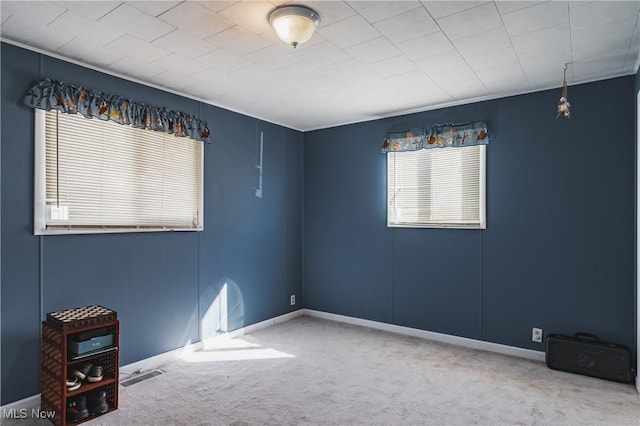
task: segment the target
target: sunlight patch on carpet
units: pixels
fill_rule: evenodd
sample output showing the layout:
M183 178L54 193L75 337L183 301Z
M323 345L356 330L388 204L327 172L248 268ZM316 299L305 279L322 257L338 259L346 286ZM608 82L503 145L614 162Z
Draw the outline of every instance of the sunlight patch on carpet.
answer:
M253 360L275 359L286 358L295 358L290 354L270 348L263 348L259 347L250 347L239 349L228 348L213 350L205 350L187 354L182 357L184 361L192 363L211 362L230 361Z

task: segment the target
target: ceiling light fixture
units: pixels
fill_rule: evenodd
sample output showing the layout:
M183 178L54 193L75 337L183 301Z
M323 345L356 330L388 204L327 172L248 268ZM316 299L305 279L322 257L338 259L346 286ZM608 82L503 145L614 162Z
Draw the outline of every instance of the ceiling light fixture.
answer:
M316 28L320 22L320 17L315 11L305 6L293 5L287 5L275 9L269 16L269 21L280 39L296 48L298 44L308 41L312 36Z

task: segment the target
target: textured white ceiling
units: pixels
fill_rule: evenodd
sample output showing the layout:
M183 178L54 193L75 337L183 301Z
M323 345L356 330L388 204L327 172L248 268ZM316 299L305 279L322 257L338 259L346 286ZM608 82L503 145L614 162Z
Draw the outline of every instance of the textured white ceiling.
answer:
M268 23L268 15L281 1L0 1L1 35L3 40L41 50L88 65L299 130L310 130L404 113L557 87L562 84L562 65L569 62L568 85L636 73L640 56L640 1L489 1L296 1L317 10L322 22L310 41L294 49L279 40Z

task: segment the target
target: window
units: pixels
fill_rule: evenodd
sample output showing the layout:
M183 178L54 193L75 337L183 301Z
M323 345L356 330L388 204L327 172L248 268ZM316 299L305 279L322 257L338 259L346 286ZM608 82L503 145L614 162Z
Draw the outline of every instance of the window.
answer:
M155 231L178 230L203 230L203 143L187 137L176 137L172 134L136 128L98 119L87 119L79 115L36 110L35 125L36 142L35 153L35 197L34 232L40 234Z
M465 228L486 229L485 196L485 145L467 147L423 149L418 151L396 152L387 152L387 196L388 204L387 219L389 227Z

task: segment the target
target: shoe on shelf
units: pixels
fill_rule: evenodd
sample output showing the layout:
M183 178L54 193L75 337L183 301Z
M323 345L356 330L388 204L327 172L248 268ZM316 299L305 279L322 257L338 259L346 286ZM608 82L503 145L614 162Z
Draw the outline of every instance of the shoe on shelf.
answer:
M96 415L101 414L106 412L109 408L108 404L106 400L107 392L103 389L99 389L88 393L87 398L87 405L90 415Z
M87 375L93 366L90 362L85 362L78 366L73 367L71 370L71 374L77 377L81 380L84 380L87 376Z
M78 377L72 376L68 378L67 377L66 384L67 388L67 392L73 391L81 387L81 381Z
M103 367L98 365L94 365L87 374L86 376L88 381L93 383L101 381L103 378Z
M73 398L70 398L67 402L67 409L66 413L67 421L72 422L77 422L86 418L89 417L89 412L87 408L86 402L87 398L83 395L81 395Z

